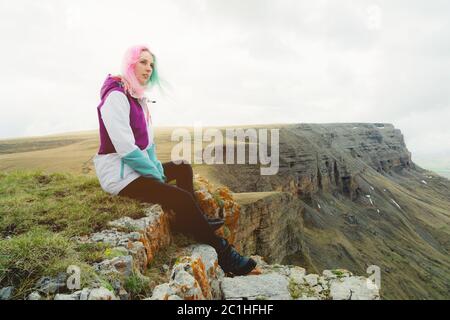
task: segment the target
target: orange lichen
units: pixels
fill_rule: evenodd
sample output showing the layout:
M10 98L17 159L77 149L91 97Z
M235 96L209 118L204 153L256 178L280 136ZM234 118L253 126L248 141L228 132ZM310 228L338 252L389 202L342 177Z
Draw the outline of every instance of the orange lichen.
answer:
M203 294L203 295L206 299L210 299L211 297L211 290L208 279L205 269L205 267L201 259L195 259L191 264L191 265L193 272L194 277L199 285Z
M160 220L153 225L147 227L144 231L140 231L141 235L139 240L144 246L146 251L147 257L147 265L151 263L154 259L155 255L161 248L170 244L171 239L170 237L169 218L167 214L160 215Z
M201 208L205 214L211 217L217 217L220 207L218 201L220 201L223 206L223 211L226 229L230 232L225 233L224 227L216 231L218 235L226 238L230 244L234 244L236 240L236 236L240 214L240 205L234 201L230 190L226 187L220 187L216 189L206 179L196 175L195 179L198 190L196 190L196 195Z

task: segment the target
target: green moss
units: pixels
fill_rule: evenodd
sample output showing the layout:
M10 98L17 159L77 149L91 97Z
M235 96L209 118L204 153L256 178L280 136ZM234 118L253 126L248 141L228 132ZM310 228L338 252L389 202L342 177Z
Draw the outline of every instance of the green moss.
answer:
M345 275L342 271L338 270L331 270L331 272L339 278L341 278L345 276Z
M293 280L291 279L290 279L288 287L290 294L293 299L297 299L303 296L309 297L313 297L317 296L316 292L308 285L299 284Z

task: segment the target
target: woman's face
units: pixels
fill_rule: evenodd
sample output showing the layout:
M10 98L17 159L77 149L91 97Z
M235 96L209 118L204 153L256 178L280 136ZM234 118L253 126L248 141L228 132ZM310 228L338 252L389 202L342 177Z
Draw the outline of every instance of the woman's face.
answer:
M139 59L135 66L135 68L134 72L137 79L141 85L146 85L153 71L154 63L153 56L147 51L143 51L141 54Z

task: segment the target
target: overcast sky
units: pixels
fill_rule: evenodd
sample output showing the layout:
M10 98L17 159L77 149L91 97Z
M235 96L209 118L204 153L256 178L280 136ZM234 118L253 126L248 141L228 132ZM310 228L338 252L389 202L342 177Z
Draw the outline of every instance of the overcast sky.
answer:
M96 107L99 101L99 90L108 73L118 73L123 52L129 45L146 43L158 58L161 76L168 82L166 96L151 91L147 94L159 102L151 107L155 125L192 125L197 122L207 125L282 123L380 122L392 123L402 131L409 149L415 157L450 156L450 0L385 0L376 1L354 0L307 1L293 0L202 0L126 1L0 0L1 69L0 88L0 139L4 138L97 129Z

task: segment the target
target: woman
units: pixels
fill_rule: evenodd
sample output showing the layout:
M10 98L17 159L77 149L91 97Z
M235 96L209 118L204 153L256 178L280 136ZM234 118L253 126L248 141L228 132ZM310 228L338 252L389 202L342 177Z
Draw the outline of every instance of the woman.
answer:
M191 165L183 162L178 165L173 162L161 163L157 157L151 118L147 105L147 100L144 94L145 90L159 83L155 56L146 46L134 46L127 51L125 55L120 76L108 76L101 89L101 104L97 107L100 129L100 149L94 159L95 169L101 185L105 191L112 194L136 199L143 202L158 203L165 209L172 209L175 213L176 229L184 233L193 236L195 240L211 245L217 251L219 264L225 272L237 275L245 275L254 269L256 263L253 259L242 256L224 239L214 234L214 228L208 221L196 200L193 187L193 173ZM171 180L176 180L176 186L168 184Z

